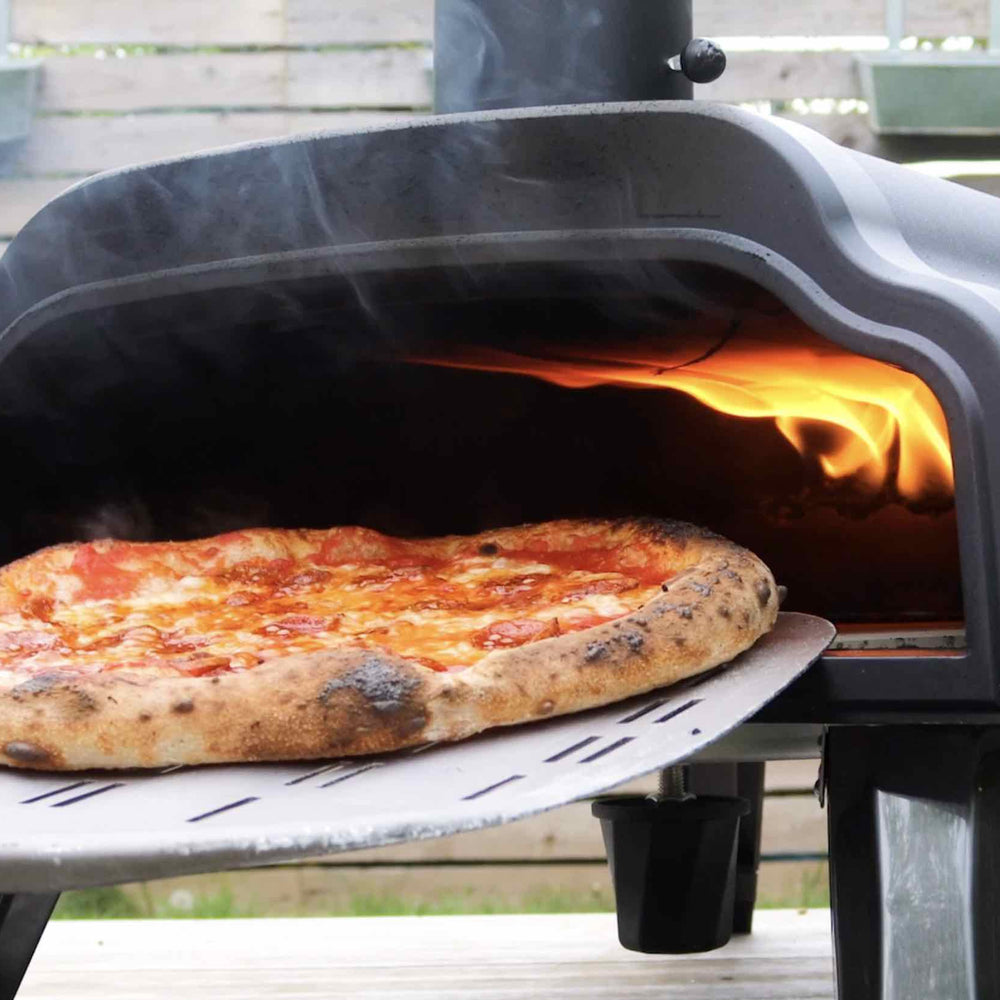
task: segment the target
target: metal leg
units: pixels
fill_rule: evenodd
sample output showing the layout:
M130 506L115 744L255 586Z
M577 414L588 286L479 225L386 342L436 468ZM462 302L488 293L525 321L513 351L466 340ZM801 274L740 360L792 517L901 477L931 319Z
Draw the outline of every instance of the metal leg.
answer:
M764 775L764 762L745 763L693 764L688 767L688 789L696 795L712 795L735 796L746 799L750 804L752 811L741 819L737 855L737 864L733 931L742 934L751 932L757 885L757 873L759 864Z
M829 732L826 755L832 903L839 1000L992 1000L1000 995L1000 728L930 726L836 727Z
M53 909L59 897L59 893L36 894L32 893L0 894L0 1000L13 1000L16 994Z
M734 907L734 934L751 934L757 891L758 868L760 863L765 764L761 761L737 764L737 795L750 802L751 812L741 819L737 856L736 895Z

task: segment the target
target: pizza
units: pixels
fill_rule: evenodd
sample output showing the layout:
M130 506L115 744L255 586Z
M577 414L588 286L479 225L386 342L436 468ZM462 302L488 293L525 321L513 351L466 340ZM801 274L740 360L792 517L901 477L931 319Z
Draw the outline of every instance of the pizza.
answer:
M248 529L197 541L139 543L111 540L64 544L39 551L0 570L0 761L10 766L57 770L317 758L391 751L423 743L461 739L488 728L526 722L610 703L715 667L752 645L775 622L778 600L773 578L761 560L736 544L689 524L651 519L558 521L434 539L396 539L359 526L320 530Z

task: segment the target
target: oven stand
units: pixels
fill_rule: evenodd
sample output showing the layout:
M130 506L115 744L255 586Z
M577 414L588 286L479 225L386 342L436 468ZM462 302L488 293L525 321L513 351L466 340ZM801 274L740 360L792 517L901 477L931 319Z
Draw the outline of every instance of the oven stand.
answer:
M925 724L921 726L833 727L827 736L826 761L833 923L839 999L845 1000L985 1000L1000 997L1000 728Z
M16 994L54 907L59 897L59 893L13 893L0 895L0 1000L12 1000Z
M688 768L688 789L696 795L736 796L750 802L750 812L741 819L739 830L733 924L735 934L751 934L757 890L757 881L760 856L761 829L765 766L763 762L691 764Z

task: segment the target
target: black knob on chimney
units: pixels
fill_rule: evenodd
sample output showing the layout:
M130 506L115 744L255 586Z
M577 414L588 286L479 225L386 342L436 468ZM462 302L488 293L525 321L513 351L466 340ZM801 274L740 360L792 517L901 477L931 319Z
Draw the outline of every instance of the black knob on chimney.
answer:
M694 83L703 84L709 83L719 78L726 68L726 56L722 49L708 38L693 38L684 47L680 55L680 67L683 74Z

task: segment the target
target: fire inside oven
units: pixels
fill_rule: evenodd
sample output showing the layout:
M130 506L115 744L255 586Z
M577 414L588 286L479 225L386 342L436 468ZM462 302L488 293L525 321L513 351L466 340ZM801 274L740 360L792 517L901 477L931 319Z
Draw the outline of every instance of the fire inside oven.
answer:
M811 330L774 296L730 272L698 264L618 260L601 264L514 264L401 271L350 279L326 278L148 300L75 315L24 340L0 366L8 469L16 469L3 494L4 560L59 541L110 536L131 539L191 538L254 525L318 527L357 524L404 536L475 532L491 527L565 517L649 515L687 520L712 528L760 553L789 592L784 607L823 615L843 626L899 625L913 630L960 628L962 605L951 461L944 415L927 385L903 369L853 354Z

